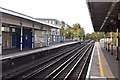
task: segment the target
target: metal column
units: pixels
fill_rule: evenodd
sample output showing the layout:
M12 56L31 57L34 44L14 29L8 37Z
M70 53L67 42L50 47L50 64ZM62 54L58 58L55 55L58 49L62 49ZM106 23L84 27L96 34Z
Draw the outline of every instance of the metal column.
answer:
M111 41L112 39L111 44L111 55L113 55L113 32L111 32Z
M104 49L105 47L105 32L104 34Z
M23 50L23 29L22 22L20 23L21 27L21 33L20 44L20 50Z
M1 31L2 25L2 13L0 11L0 54L2 54L2 29Z
M108 33L108 53L110 50L110 33Z
M33 22L32 34L32 50L34 47L34 39L35 33L34 28L34 24Z
M2 25L2 13L0 11L0 54L2 54L2 29L1 31ZM2 59L0 62L0 80L2 80ZM1 58L1 57L0 56L0 58Z
M105 45L104 45L107 51L107 39L106 35L107 37L107 32L105 32Z
M48 31L47 29L46 34L47 40L46 38L47 42L47 45L45 46L49 46L49 40L50 42L49 37L49 29Z
M116 60L120 59L119 58L119 45L118 40L119 42L119 38L118 27L117 29L117 33L116 34L117 36L116 45L117 43L116 48Z
M107 33L105 31L104 36L104 48L108 49L107 48L107 42L106 35Z

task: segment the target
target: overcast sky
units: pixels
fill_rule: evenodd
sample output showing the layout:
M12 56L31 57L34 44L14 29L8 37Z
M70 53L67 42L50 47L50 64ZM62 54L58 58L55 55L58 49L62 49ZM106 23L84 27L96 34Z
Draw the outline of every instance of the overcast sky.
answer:
M51 18L60 20L64 21L70 25L74 24L75 23L80 23L83 28L85 29L85 33L89 33L93 32L93 28L91 22L88 10L87 5L85 1L86 0L0 0L0 7L6 8L12 10L25 14L32 17L39 18Z

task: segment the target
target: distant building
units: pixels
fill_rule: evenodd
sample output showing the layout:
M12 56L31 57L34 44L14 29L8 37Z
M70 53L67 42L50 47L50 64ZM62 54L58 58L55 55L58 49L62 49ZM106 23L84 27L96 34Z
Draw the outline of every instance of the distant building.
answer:
M59 29L53 29L55 28L51 29L52 40L53 38L52 42L56 42L55 41L54 37L55 39L54 35L55 37L56 35L61 37L60 38L60 41L64 41L65 39L65 37L64 36L60 36L60 31L61 25L62 25L62 21L57 20L57 19L43 18L36 18L36 19L50 24L55 25L59 27ZM64 27L65 25L64 29L69 28L67 27L71 27L66 23L65 23Z
M70 26L66 23L65 22L65 27L63 28L67 29L65 28L70 28Z
M56 19L44 18L35 18L38 20L51 24L58 26L61 28L62 21L60 21ZM65 28L64 26L65 29L70 27L66 22L65 24Z
M38 20L48 23L59 26L61 25L61 21L60 21L56 19L43 18L35 18Z
M61 21L57 20L58 19L54 19L42 18L36 18L36 19L50 24L55 25L59 27L59 29L52 28L51 31L51 38L50 39L51 43L57 43L61 41L60 35Z

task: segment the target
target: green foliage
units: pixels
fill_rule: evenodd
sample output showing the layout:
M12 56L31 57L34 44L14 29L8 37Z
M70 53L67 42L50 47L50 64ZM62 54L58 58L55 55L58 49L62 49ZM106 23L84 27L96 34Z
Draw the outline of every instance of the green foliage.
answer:
M74 24L73 25L73 26L69 28L68 27L65 31L65 37L68 38L73 38L71 39L76 38L82 38L85 34L84 28L81 28L80 24L78 23Z
M88 33L86 34L86 38L97 39L105 38L104 37L104 33L102 32L94 32L90 34Z
M82 38L85 34L84 28L81 28L80 24L78 23L72 25L74 26L70 27L69 27L65 29L65 22L63 20L61 23L60 35L63 36L64 36L69 39L78 38Z
M65 28L65 22L63 20L61 23L60 35L63 36L65 35L65 31L64 26Z

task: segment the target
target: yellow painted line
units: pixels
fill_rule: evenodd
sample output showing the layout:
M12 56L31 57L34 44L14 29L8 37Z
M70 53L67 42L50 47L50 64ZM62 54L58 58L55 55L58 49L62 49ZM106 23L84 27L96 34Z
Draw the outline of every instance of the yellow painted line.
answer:
M100 69L100 76L103 77L104 77L104 73L101 60L99 48L98 46L100 45L97 45L98 49L97 48L98 52L98 56Z

